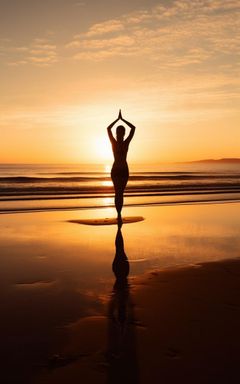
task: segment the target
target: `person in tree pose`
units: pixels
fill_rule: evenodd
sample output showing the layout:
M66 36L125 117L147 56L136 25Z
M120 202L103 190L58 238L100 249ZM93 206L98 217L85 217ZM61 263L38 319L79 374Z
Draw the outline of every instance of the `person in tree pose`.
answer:
M115 205L118 215L118 220L121 220L121 212L123 204L123 197L124 191L128 181L129 175L129 171L127 161L127 155L129 144L134 136L135 130L135 126L123 118L120 109L119 114L117 119L109 125L107 129L109 138L112 145L114 160L111 172L111 177L113 182L115 193ZM125 131L125 127L122 125L117 126L116 131L116 140L112 133L112 128L120 119L130 127L130 132L128 137L124 141Z

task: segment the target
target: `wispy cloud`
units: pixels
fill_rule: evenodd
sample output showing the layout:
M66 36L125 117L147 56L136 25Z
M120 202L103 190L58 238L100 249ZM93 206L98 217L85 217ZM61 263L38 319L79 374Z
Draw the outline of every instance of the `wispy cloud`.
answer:
M86 5L86 3L82 1L78 1L74 3L73 6L78 7L82 7Z
M93 25L84 33L77 35L65 47L72 50L72 54L75 59L102 60L112 57L130 56L144 58L157 63L163 68L167 66L184 67L191 65L199 65L208 62L213 68L221 64L234 64L237 58L240 46L240 37L236 32L240 26L239 12L240 8L239 1L235 0L226 1L222 0L215 0L211 1L205 0L177 0L168 5L158 5L150 9L143 10L124 15L118 19L114 19Z
M155 68L165 70L170 68L180 70L185 70L193 66L197 70L215 70L219 68L224 71L234 70L239 61L240 43L240 36L237 32L240 27L240 5L239 0L175 0L175 1L157 5L126 14L122 16L91 25L86 31L73 36L66 44L55 43L56 36L49 36L45 38L36 38L30 42L17 45L7 39L0 41L0 55L10 65L21 65L30 64L44 66L48 66L67 58L77 60L103 61L114 58L130 58L141 59L142 65L151 63ZM83 6L84 2L76 1L75 5Z
M57 48L56 44L51 43L50 39L44 38L35 38L27 45L21 45L17 46L11 41L5 42L0 48L4 52L6 63L11 66L19 66L23 65L32 64L42 66L48 66L58 61Z
M91 37L104 35L109 33L122 31L124 28L124 24L119 20L110 20L105 22L93 25L88 31L85 35Z

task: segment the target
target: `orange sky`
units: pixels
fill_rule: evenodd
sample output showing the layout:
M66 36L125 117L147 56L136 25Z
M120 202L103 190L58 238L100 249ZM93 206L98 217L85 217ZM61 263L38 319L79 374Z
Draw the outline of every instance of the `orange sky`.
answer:
M227 157L240 157L239 100L239 42L238 33L240 21L239 0L200 0L157 1L151 0L115 1L105 0L101 1L53 0L39 1L13 0L0 2L0 79L1 83L0 106L0 162L74 163L78 162L93 163L109 161L112 157L106 134L106 127L118 115L118 109L122 108L124 117L132 122L137 128L128 159L135 163L153 163Z

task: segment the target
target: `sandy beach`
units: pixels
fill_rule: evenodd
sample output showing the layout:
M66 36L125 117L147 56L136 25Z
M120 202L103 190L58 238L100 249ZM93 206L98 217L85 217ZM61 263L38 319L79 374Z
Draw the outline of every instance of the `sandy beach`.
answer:
M123 330L120 323L116 323L116 319L97 316L93 316L80 320L69 327L69 338L60 356L56 355L51 367L37 383L75 383L82 380L88 383L140 383L159 382L169 384L177 381L188 383L239 383L239 362L240 337L239 333L240 309L240 285L239 281L240 271L240 260L209 263L183 268L154 272L135 282L131 287L131 297L126 297L127 318Z
M122 225L121 233L126 258L116 260L116 252L122 249L119 232L117 249L115 244L117 232L117 225L91 226L68 222L79 220L100 219L114 217L114 209L109 209L0 215L1 273L1 307L2 375L5 383L75 383L81 381L88 383L144 383L153 382L172 383L178 380L190 383L238 383L239 347L239 283L240 264L238 260L240 247L239 231L240 227L239 203L224 204L178 205L159 207L140 207L124 208L124 215L128 217L144 216L144 221ZM115 259L115 277L111 269Z

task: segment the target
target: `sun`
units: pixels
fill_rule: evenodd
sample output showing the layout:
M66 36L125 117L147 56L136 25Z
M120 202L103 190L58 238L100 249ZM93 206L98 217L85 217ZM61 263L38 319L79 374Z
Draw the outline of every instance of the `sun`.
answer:
M113 156L112 151L111 144L108 138L109 137L98 136L95 140L93 149L95 157L96 157L100 160L104 161L105 163L106 161L110 162L113 160Z

